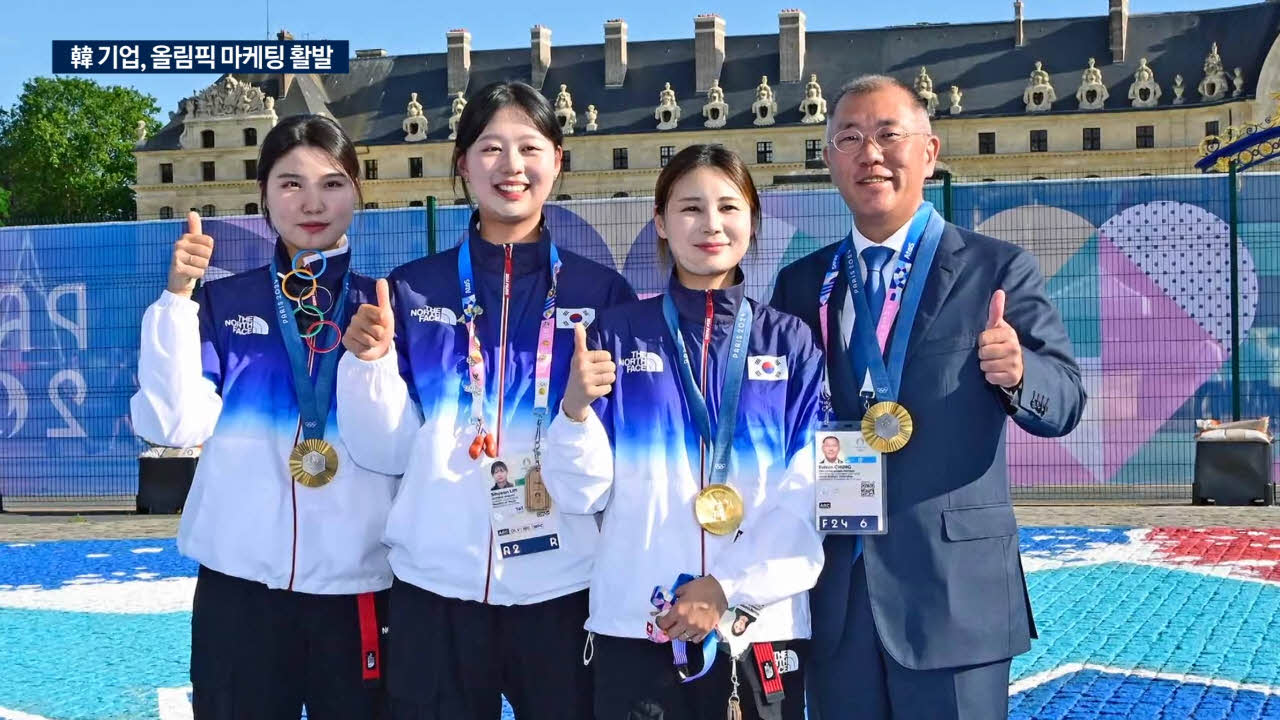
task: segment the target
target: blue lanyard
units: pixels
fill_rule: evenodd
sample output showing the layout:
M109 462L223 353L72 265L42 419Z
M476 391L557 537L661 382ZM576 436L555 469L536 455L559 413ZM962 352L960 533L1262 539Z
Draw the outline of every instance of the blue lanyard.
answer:
M284 295L279 277L276 257L273 252L270 268L270 276L274 293L277 323L289 358L302 426L304 439L323 439L334 389L337 364L342 353L340 347L326 354L321 361L319 373L314 383L311 378L304 346L292 308ZM334 304L335 312L334 323L341 327L345 318L345 301L349 286L351 274L349 270L343 277L342 288Z
M922 270L918 277L926 279L946 224L930 203L925 201L917 211L911 223L906 241L893 274L894 278L889 291L899 291L906 285L900 312L889 343L889 360L887 366L875 334L875 327L879 318L872 319L855 253L848 240L835 257L843 259L855 311L854 338L866 362L876 399L884 401L895 401L898 397L908 341L926 284L923 279L907 284L907 276ZM855 354L851 352L848 359L854 364Z
M477 315L478 302L468 238L464 240L459 248L458 270L462 293L462 310L468 322ZM552 318L555 314L558 276L561 266L560 258L555 244L551 241L549 248L551 271L551 283L544 304L543 318Z
M722 388L719 421L715 437L710 479L712 484L721 484L727 474L737 418L737 412L745 369L753 312L745 296L740 302L731 339L729 357ZM694 380L689 356L679 328L678 314L670 293L663 298L663 314L670 334L676 345L676 355L685 396L703 442L710 444L713 436L706 401Z
M551 354L554 341L554 327L557 301L558 275L561 268L561 260L554 242L549 242L549 258L551 269L549 289L546 296L540 329L536 369L535 415L546 416L549 401L550 371ZM465 322L473 339L476 335L474 321L481 312L479 305L468 238L464 240L459 248L458 271L462 294L461 303ZM481 415L475 419L482 420L484 387L473 388L473 409ZM482 355L478 362L484 364Z

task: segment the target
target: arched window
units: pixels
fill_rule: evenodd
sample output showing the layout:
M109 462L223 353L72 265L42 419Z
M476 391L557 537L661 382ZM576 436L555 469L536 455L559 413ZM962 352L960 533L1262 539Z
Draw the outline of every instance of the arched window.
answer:
M244 214L249 215L255 215L259 213L259 207L257 203L252 202L245 204L244 210Z
M158 217L161 219L172 219L173 215L173 208L170 206L164 206L159 208L159 212Z
M257 132L255 128L247 128L243 130L244 140L244 146L257 146Z
M201 142L202 148L211 148L215 147L215 135L213 130L205 130L201 132Z
M202 217L212 217L216 215L216 209L214 205L210 204L205 204L201 209L200 213Z
M569 194L558 194L555 198L556 201L567 201L572 200L572 196Z
M629 197L629 194L626 192L615 192L612 197L615 198L624 198Z

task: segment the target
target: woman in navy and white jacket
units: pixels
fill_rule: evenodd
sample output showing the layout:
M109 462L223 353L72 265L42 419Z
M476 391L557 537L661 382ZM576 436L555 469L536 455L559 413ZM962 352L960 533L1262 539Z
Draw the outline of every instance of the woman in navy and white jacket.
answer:
M603 513L601 541L589 590L596 719L609 720L660 714L664 719L722 717L732 707L746 718L803 718L802 660L810 626L806 592L816 581L824 557L814 519L814 456L812 435L823 365L807 327L801 321L746 298L739 264L760 222L759 199L742 159L719 145L695 145L676 153L659 177L655 193L655 222L662 256L671 255L675 269L666 295L603 311L589 330L580 330L569 386L548 438L546 474L552 497L565 513ZM670 610L655 618L654 589L672 588L681 574L695 578L678 587ZM710 671L698 679L700 646L709 635ZM716 627L726 641L714 646Z
M187 232L174 245L167 290L143 314L138 390L130 405L137 434L159 445L203 448L179 528L178 549L200 563L192 617L191 679L196 720L298 717L304 704L311 719L372 718L381 706L380 611L393 576L380 540L397 479L352 463L336 426L332 393L341 346L338 329L356 306L373 300L374 283L351 270L347 234L359 196L357 155L351 141L331 118L302 114L281 120L263 139L257 171L263 211L278 236L271 265L210 282L192 292L212 259L214 238L203 234L199 215L190 213Z
M599 309L636 298L619 274L558 247L541 214L561 167L562 133L548 101L534 89L519 82L488 85L470 97L458 124L453 164L477 210L459 247L400 266L389 275L389 301L359 309L345 338L350 350L339 370L339 420L356 460L380 472L405 474L384 534L396 580L391 592L388 687L394 717L418 720L498 717L504 693L519 720L576 720L590 715L590 679L581 662L589 580L599 532L593 517L565 513L547 495L540 466L545 434L567 379L575 321L589 321Z

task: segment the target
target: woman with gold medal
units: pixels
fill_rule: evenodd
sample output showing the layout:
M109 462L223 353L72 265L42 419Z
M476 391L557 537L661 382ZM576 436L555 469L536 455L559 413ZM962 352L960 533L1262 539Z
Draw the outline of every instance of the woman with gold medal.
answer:
M804 718L802 667L810 628L806 593L821 569L822 550L814 519L812 435L823 363L806 325L746 297L741 262L760 224L760 202L748 171L738 156L719 145L694 145L674 155L656 182L654 223L661 256L675 266L666 294L603 311L589 330L578 329L575 355L560 412L551 425L544 465L552 498L565 513L603 513L600 544L590 588L589 648L595 683L595 718L605 720L660 714L665 718Z
M142 321L138 392L131 401L132 419L138 434L160 445L204 447L178 532L179 551L200 563L193 606L191 672L196 720L298 717L304 705L311 719L373 718L382 708L380 627L392 573L380 540L397 479L350 463L336 427L333 388L342 347L340 330L356 305L375 301L375 284L352 270L348 233L359 197L358 162L352 142L332 119L313 114L283 118L263 139L257 168L263 214L278 237L267 265L194 287L212 265L215 241L194 211L172 252L167 290L146 312Z

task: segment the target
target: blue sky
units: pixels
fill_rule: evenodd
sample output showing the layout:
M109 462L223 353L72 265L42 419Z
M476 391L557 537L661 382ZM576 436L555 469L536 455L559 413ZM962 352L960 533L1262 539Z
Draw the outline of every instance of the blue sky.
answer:
M615 17L627 19L630 40L692 38L694 14L714 11L724 16L728 34L776 33L778 10L796 6L806 11L809 30L832 30L943 21L957 23L1011 19L1012 0L979 0L959 4L951 0L920 0L914 3L877 3L842 0L775 0L771 2L652 0L641 2L560 3L543 5L522 0L491 0L479 3L449 3L402 0L225 0L206 5L156 0L6 0L0 27L0 108L13 106L27 78L50 74L52 40L227 40L268 38L284 26L298 38L350 40L352 49L382 48L393 54L443 52L447 29L463 26L472 32L473 49L528 47L530 26L541 23L553 29L553 44L562 45L602 42L604 20ZM183 75L95 75L99 82L132 86L157 98L164 119L183 97L217 79L213 74ZM1107 0L1024 0L1027 19L1107 14ZM1149 13L1241 5L1241 0L1131 0L1131 13Z

